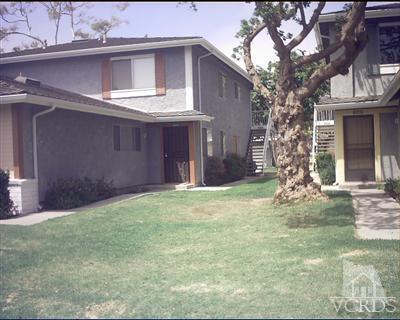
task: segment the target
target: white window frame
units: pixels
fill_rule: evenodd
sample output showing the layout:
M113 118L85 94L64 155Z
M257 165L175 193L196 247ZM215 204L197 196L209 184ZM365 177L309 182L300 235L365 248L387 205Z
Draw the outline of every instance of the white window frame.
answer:
M133 89L135 88L130 89L118 90L111 90L111 99L120 98L138 97L145 96L156 96L156 78L154 82L154 87L149 88ZM112 56L111 61L122 60L130 60L131 64L131 73L132 85L134 80L134 71L133 64L135 59L152 58L154 62L154 68L155 66L155 54L144 54L142 55L125 56L113 57ZM112 75L111 77L111 89L112 87ZM154 72L155 75L155 69Z
M380 63L381 59L380 54L381 54L380 43L380 34L379 30L381 27L385 27L392 26L400 25L400 22L388 22L386 23L382 23L378 24L378 36L379 56L379 63L380 71L379 71L381 75L390 74L396 74L400 69L400 63L386 64L382 64Z

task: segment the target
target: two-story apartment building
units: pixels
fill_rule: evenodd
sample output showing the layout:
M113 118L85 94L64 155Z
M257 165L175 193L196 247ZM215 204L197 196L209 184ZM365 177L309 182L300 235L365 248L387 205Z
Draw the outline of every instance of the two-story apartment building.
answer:
M223 157L228 153L246 154L251 122L250 93L252 84L247 74L220 51L204 39L196 37L180 38L117 38L81 40L49 47L2 54L0 60L0 167L10 171L13 198L23 212L35 211L51 183L58 178L79 177L102 178L113 181L116 188L123 188L137 185L186 182L195 186L203 182L205 157L213 155Z
M331 88L330 97L321 100L316 107L314 120L315 124L314 137L321 139L315 143L316 151L327 151L334 152L336 164L336 181L340 184L352 181L366 182L371 181L381 182L388 178L400 177L400 90L400 4L391 4L371 7L366 8L365 21L368 38L367 46L357 57L346 76L338 75L331 79ZM335 40L337 18L344 14L343 11L321 15L316 30L317 40L321 47L326 47Z

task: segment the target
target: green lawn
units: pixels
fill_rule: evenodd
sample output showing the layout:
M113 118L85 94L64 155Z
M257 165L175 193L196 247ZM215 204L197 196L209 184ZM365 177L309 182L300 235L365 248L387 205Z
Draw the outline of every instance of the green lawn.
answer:
M354 220L350 196L345 193L331 194L331 201L275 208L271 202L277 181L267 179L217 192L166 192L45 222L34 226L0 226L1 248L0 318L34 317L160 317L167 318L210 317L214 318L251 317L360 317L359 313L337 314L328 297L342 295L342 261L346 260L358 264L373 265L378 272L387 295L397 297L397 309L400 309L400 246L399 241L361 241L354 238ZM400 317L400 312L388 314L379 313L375 316Z

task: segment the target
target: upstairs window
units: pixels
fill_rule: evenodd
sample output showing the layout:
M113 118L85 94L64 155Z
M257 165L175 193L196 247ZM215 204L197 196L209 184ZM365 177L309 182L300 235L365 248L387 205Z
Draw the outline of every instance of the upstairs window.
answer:
M222 74L223 73L218 73L218 91L219 97L226 97L227 95L227 79L226 75Z
M129 57L121 57L111 59L111 98L119 98L137 96L156 95L155 64L154 54L149 55L144 55Z
M241 98L241 89L240 85L236 82L234 83L235 99L240 100Z
M379 37L379 56L381 68L381 73L395 73L399 70L400 60L400 23L384 23L379 25L378 31Z

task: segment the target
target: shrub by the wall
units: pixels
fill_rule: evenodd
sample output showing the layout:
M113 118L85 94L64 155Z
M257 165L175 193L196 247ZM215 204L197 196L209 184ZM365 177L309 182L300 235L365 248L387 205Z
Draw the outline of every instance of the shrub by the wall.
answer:
M5 171L1 169L0 170L0 219L6 219L12 217L14 214L14 206L13 202L10 197L10 193L8 189L9 185L9 174Z
M400 178L394 179L390 178L385 181L385 183L384 190L387 192L394 198L398 201L400 202Z
M316 165L321 181L322 185L331 185L335 182L336 178L335 173L335 162L334 157L332 154L328 153L320 153L316 155Z
M228 154L226 158L222 161L225 167L225 180L226 182L230 182L242 179L246 174L246 159L238 156L239 155L233 154Z
M204 181L207 186L217 186L223 184L225 181L225 168L223 163L220 158L216 157L208 157L206 162L204 178L205 181Z
M69 209L74 208L111 197L115 194L115 190L111 182L106 182L103 178L94 182L86 177L83 179L72 178L64 179L59 179L51 185L45 195L44 206L49 209Z
M98 180L97 180L95 184L96 196L97 200L101 200L109 198L114 196L116 192L112 182L111 181L107 181L103 178L102 178Z

